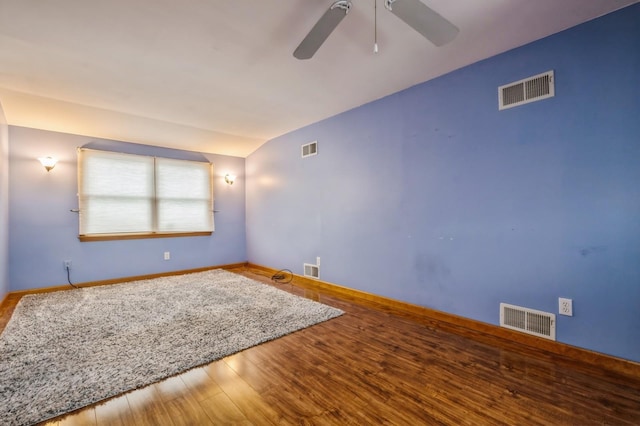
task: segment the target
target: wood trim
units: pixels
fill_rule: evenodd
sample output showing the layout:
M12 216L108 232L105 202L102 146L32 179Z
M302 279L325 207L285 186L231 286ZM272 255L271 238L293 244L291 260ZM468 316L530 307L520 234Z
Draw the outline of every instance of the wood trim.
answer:
M206 271L216 269L233 269L246 266L245 262L240 263L230 264L216 266L212 266L182 270L134 276L87 282L74 284L77 287L83 288L123 283L127 282L179 275ZM4 298L7 300L11 297L19 296L21 297L25 295L59 291L72 289L68 284L61 286L56 286L39 288L35 289L21 290L11 292Z
M4 314L6 308L5 307L6 303L7 305L10 298L11 293L7 293L0 302L0 316L1 318Z
M636 378L640 377L640 363L624 359L555 341L547 340L494 325L448 313L350 288L331 283L294 274L294 278L291 284L311 290L334 296L421 322L429 326L462 335L489 344L516 351L522 351L524 347L541 351L540 355L554 361L561 357L576 367L575 363L582 363L586 369L595 367L619 374ZM279 270L264 266L248 263L247 268L259 270L272 275Z
M81 242L92 242L103 241L122 240L143 239L164 238L187 237L211 236L213 232L208 231L204 232L186 232L164 233L142 233L120 234L110 234L88 235L79 235L78 238Z
M5 295L5 296L0 304L0 334L3 330L10 319L14 309L21 297L9 293Z

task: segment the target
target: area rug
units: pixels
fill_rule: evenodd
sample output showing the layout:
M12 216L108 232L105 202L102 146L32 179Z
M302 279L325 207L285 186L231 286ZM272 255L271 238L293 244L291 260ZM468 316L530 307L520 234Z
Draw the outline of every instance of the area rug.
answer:
M19 425L36 423L148 384L250 347L341 315L342 311L283 291L236 274L221 270L212 271L105 286L24 296L16 307L13 316L0 337L0 425Z

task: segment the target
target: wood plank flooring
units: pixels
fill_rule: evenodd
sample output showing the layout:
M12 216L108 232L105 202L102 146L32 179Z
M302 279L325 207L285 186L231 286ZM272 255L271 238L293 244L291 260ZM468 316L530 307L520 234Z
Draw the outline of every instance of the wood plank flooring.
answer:
M503 349L395 315L284 284L271 285L343 309L346 315L255 347L162 381L44 423L48 426L95 425L377 425L640 425L640 378L617 376L601 370L589 369L534 352ZM267 283L271 281L246 267L234 271ZM4 326L13 307L0 314L0 329Z

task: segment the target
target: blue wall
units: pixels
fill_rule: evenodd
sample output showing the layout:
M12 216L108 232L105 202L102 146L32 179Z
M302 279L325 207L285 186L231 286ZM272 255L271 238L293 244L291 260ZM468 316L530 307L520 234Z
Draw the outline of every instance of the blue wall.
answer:
M0 105L0 302L9 290L8 263L8 247L9 239L8 235L9 231L8 214L8 181L9 175L8 168L9 164L8 159L8 127L1 104Z
M215 215L215 231L211 237L188 237L81 243L78 239L78 216L69 210L77 207L77 181L76 148L89 144L105 148L119 143L89 137L9 126L9 159L11 165L9 179L9 242L10 246L9 261L10 291L66 284L67 276L62 264L65 259L72 260L72 281L83 282L219 265L246 261L245 226L244 159L236 157L202 154L214 164L214 187L215 209L221 211ZM172 150L134 145L124 145L131 152L170 156ZM47 155L57 157L60 162L48 174L36 158ZM239 177L233 186L226 185L223 176L227 173L234 173ZM183 158L195 155L177 151L173 156ZM162 254L170 250L171 260L165 261Z
M302 264L321 256L320 279L498 325L500 301L557 313L559 296L574 299L574 317L557 316L558 341L640 362L640 4L606 16L271 140L247 158L247 246L249 262L302 272ZM497 111L497 86L550 70L555 70L556 97L504 111ZM300 145L318 140L319 155L301 160Z

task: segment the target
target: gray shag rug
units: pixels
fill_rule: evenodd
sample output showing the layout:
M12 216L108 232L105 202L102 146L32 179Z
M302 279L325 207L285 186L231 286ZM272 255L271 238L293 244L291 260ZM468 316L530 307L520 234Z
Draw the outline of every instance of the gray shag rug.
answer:
M248 278L222 270L212 271L113 285L23 296L0 338L0 425L19 425L36 423L151 383L242 350L341 315L342 311L283 291Z

